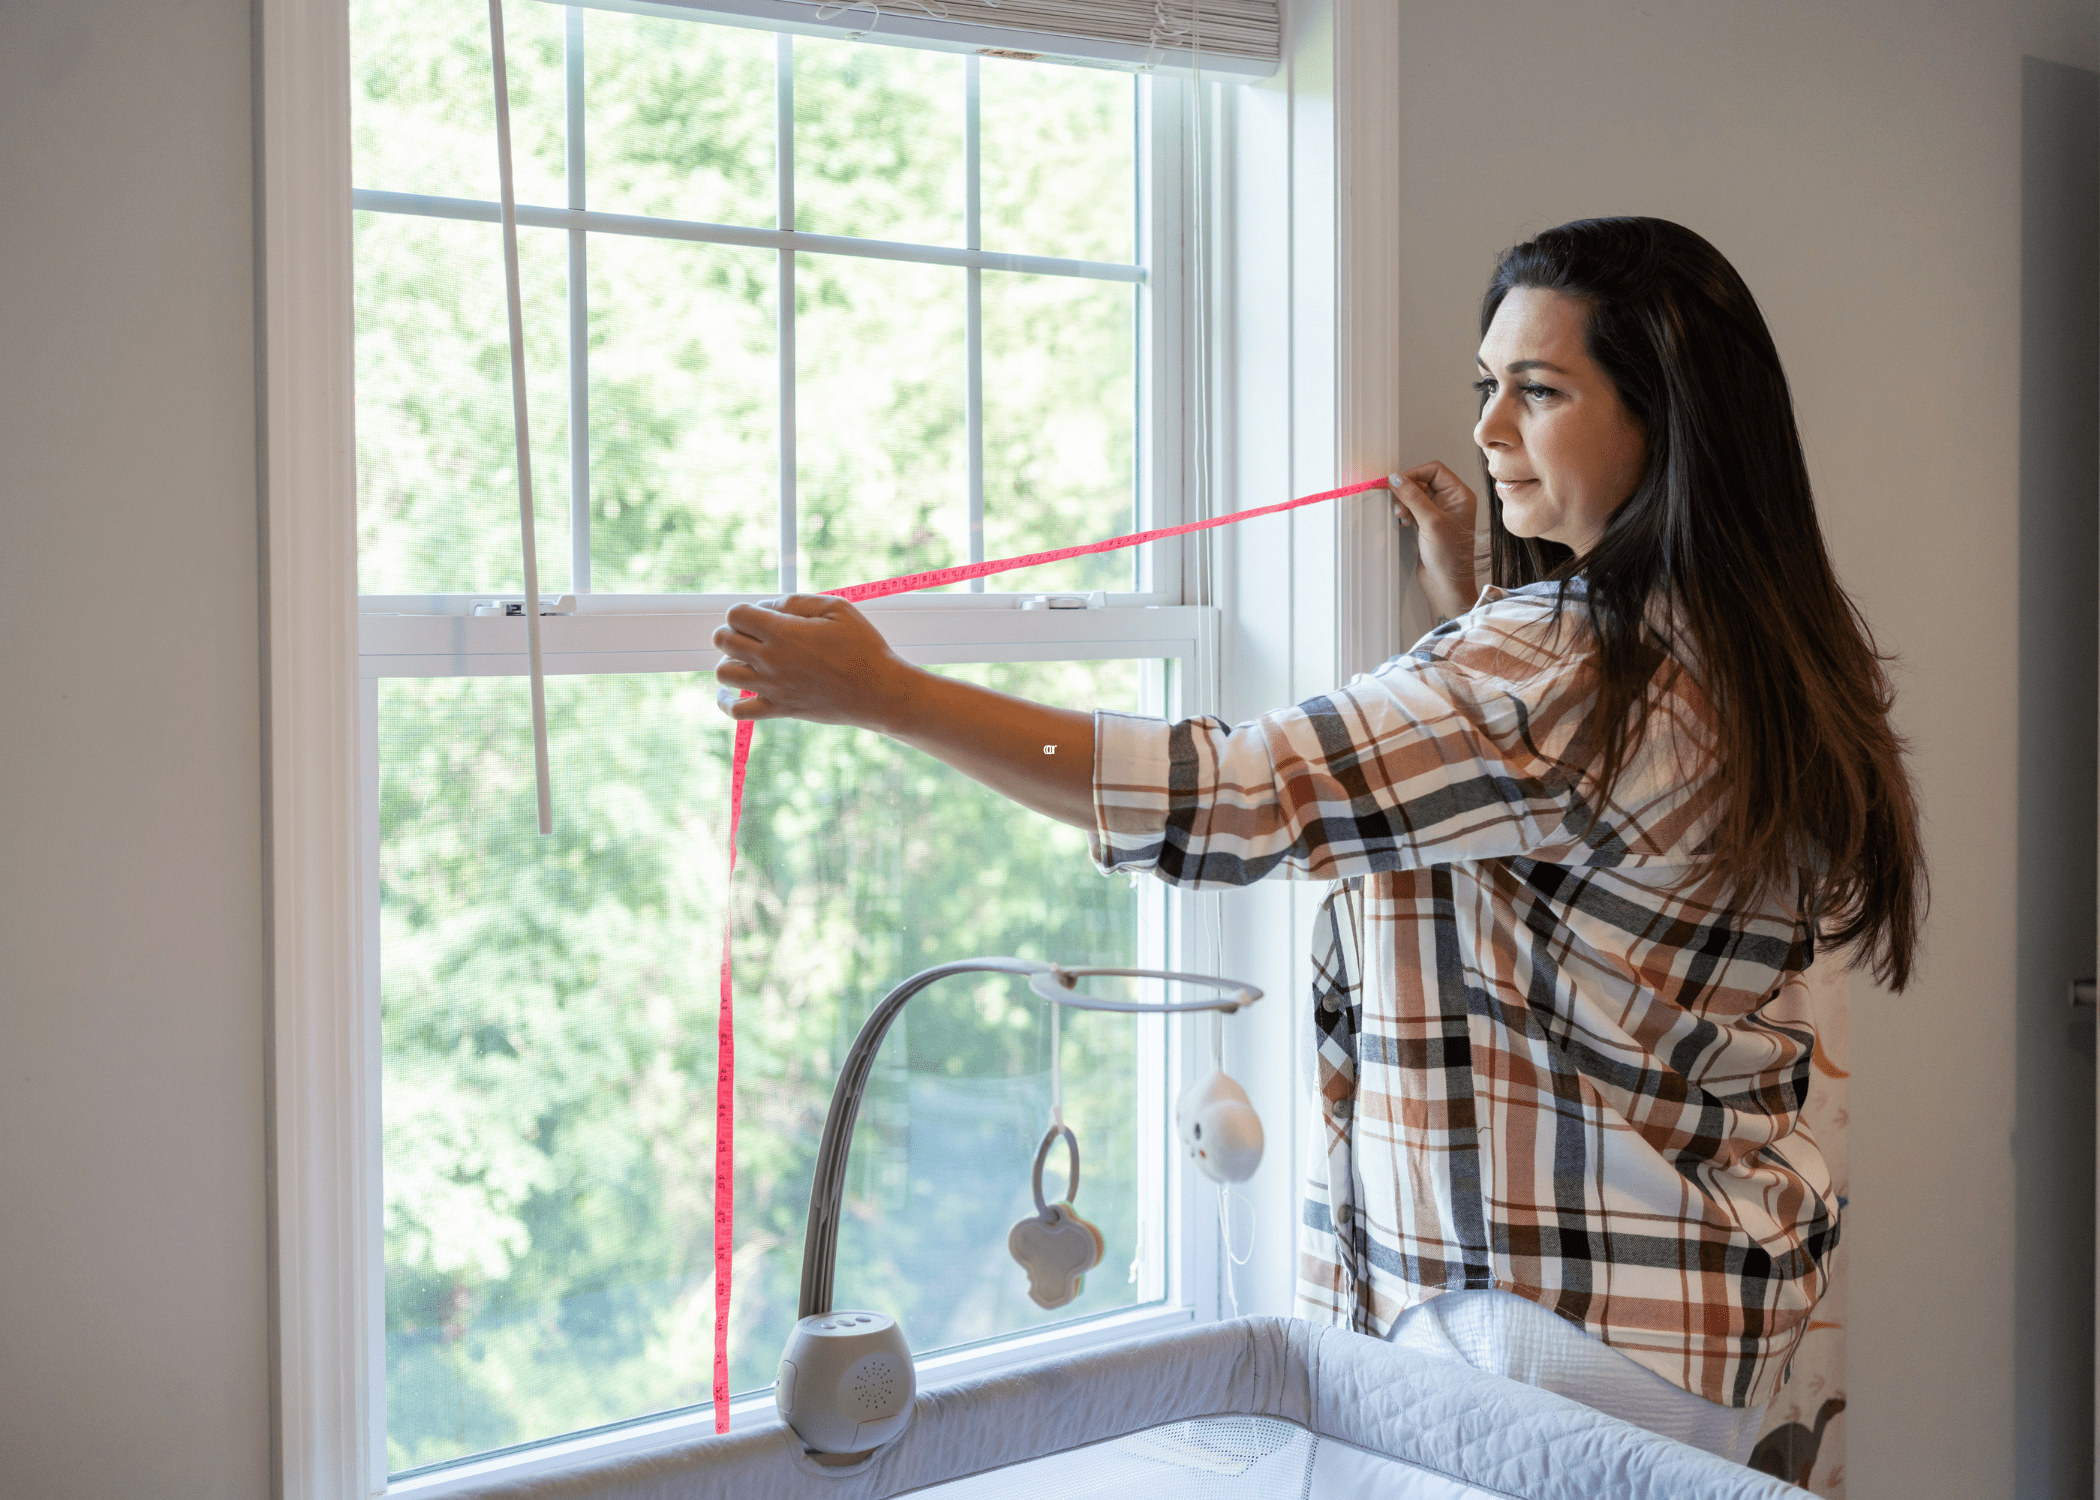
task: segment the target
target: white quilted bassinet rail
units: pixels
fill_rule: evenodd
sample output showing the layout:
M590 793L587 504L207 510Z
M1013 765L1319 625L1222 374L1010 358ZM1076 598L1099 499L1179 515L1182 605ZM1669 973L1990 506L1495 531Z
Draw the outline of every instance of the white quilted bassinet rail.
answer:
M780 1423L630 1457L472 1489L477 1500L874 1500L913 1493L952 1500L1132 1496L1144 1500L1462 1500L1501 1496L1513 1500L1774 1500L1807 1492L1528 1386L1333 1327L1277 1318L1246 1318L1138 1340L920 1394L905 1434L854 1467L822 1467Z

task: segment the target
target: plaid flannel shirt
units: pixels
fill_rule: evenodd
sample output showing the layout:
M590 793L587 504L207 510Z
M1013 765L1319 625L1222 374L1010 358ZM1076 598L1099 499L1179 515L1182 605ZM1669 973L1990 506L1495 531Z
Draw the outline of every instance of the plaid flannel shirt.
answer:
M1096 858L1105 870L1151 870L1176 885L1236 887L1274 874L1335 880L1315 927L1313 1015L1322 1128L1313 1154L1300 1249L1300 1312L1384 1336L1399 1313L1446 1290L1501 1287L1553 1310L1678 1386L1728 1406L1764 1405L1773 1397L1824 1285L1839 1218L1823 1156L1801 1120L1816 1039L1801 975L1812 958L1811 925L1785 902L1740 910L1697 855L1712 826L1710 711L1689 674L1659 655L1645 737L1604 807L1593 807L1595 665L1579 589L1557 619L1553 585L1487 591L1478 607L1346 688L1239 726L1100 713L1096 722Z

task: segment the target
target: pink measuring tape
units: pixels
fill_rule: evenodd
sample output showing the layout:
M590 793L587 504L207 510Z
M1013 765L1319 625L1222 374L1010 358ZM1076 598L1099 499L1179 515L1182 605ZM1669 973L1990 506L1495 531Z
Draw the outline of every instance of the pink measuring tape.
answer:
M734 1225L734 1026L732 971L732 913L725 912L718 1033L714 1210L714 1255L715 1303L713 1396L716 1433L727 1432L729 1424L728 1329ZM1380 478L1275 504L1181 525L1015 557L956 566L828 590L821 592L853 602L921 590L1215 528L1387 487L1387 479ZM731 776L728 869L732 881L736 865L736 843L754 726L746 720L736 727Z

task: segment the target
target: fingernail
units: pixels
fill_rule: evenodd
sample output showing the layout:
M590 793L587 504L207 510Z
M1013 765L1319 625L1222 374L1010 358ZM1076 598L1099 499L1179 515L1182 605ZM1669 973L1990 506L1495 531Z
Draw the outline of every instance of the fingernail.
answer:
M725 709L729 708L738 699L735 691L726 687L718 687L716 697L719 706Z

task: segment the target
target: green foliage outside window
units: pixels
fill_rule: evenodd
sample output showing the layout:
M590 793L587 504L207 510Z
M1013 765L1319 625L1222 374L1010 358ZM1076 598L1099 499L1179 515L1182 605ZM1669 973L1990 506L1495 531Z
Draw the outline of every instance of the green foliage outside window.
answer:
M384 1086L390 1455L396 1469L705 1400L711 1371L715 1026L728 742L709 679L663 674L550 681L556 833L537 835L524 684L512 678L385 680L380 705ZM823 1112L851 1035L887 987L923 966L973 953L1128 963L1136 953L1137 892L1092 871L1079 831L1044 822L876 736L808 725L759 729L738 872L739 1199L732 1379L738 1391L766 1386L795 1311L804 1209ZM1135 1027L1128 1017L1066 1019L1066 1106L1087 1154L1082 1203L1115 1249L1077 1307L1051 1316L1027 1303L1003 1235L1027 1205L1027 1167L1049 1106L1045 1009L1021 985L951 980L916 1000L890 1035L858 1128L837 1291L843 1303L892 1309L924 1350L1133 1301L1125 1269L1138 1253ZM1056 663L946 669L1044 698L1136 706L1136 663Z
M729 735L708 678L670 673L550 679L556 833L536 835L525 685L516 678L383 679L378 705L388 1454L394 1471L705 1401L711 1355L715 1022ZM1133 963L1147 894L1092 871L1081 834L1033 817L874 736L784 724L759 729L737 875L739 1124L734 1388L765 1387L793 1313L814 1144L838 1063L865 1012L898 978L969 953ZM1087 1154L1082 1206L1105 1230L1111 1253L1075 1309L1035 1310L1003 1250L1049 1101L1045 1009L1017 985L953 981L916 1000L888 1042L857 1133L838 1296L898 1312L921 1351L1136 1300L1139 1245L1138 1021L1084 1016L1065 1026L1066 1107ZM769 591L779 574L778 255L759 249L592 234L588 250L591 574L597 592ZM514 591L520 586L499 236L491 225L368 211L356 219L360 588L366 595ZM801 579L820 588L966 557L960 269L805 254L796 258L797 508ZM1135 464L1133 288L1125 284L984 272L986 549L995 556L1128 530ZM587 12L588 202L594 210L772 226L774 38L761 32ZM962 61L890 48L796 44L798 229L960 244ZM984 64L984 243L995 249L1127 262L1132 242L1131 82L1113 74ZM496 197L484 8L473 0L353 0L356 185L482 200ZM542 587L570 588L567 233L528 227L521 237ZM521 201L564 204L563 10L530 0L507 7ZM1157 710L1138 662L948 667L1008 691L1075 706ZM1018 577L1014 588L1128 587L1127 554Z

